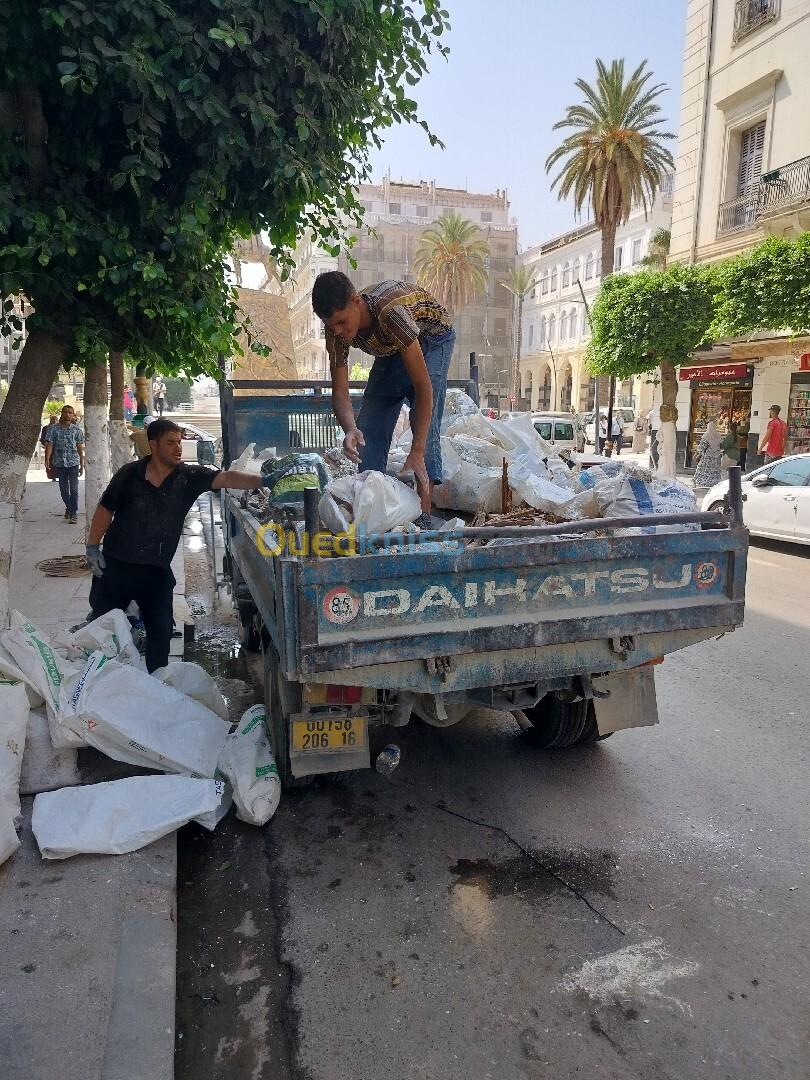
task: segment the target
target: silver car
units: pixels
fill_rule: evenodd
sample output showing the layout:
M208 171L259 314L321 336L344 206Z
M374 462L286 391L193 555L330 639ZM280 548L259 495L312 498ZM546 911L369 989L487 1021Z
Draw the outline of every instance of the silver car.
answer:
M783 458L745 474L742 479L744 522L752 535L810 545L810 452ZM702 502L702 511L723 511L724 497L728 490L728 481L724 480L708 490Z

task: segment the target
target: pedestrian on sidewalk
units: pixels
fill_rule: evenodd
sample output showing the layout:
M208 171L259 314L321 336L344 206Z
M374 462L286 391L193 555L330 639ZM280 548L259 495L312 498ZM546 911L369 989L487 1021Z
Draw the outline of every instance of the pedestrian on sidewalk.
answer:
M173 590L175 582L170 566L180 539L186 515L197 498L206 491L228 488L247 490L257 487L261 480L256 475L230 470L225 471L182 462L182 428L164 417L153 421L147 430L151 455L127 464L117 471L101 498L92 519L86 548L88 564L93 573L89 599L94 619L116 608L125 610L133 600L138 604L146 633L146 665L150 672L167 665L173 626Z
M739 452L739 464L743 473L746 471L746 464L750 426L749 420L747 415L743 414L737 425L738 444Z
M126 422L130 422L133 419L135 403L132 391L128 383L125 382L123 392L123 404L124 418Z
M722 476L721 465L722 454L721 443L721 437L713 420L708 422L706 429L701 439L696 457L697 465L693 479L695 487L711 487L720 482Z
M75 410L67 405L62 408L59 422L47 428L47 439L45 447L47 475L52 476L59 481L60 494L65 506L65 519L71 524L76 524L78 508L78 480L84 470L84 436L81 428L75 421Z
M779 460L783 455L786 441L787 425L780 417L781 407L773 404L769 409L769 420L764 434L761 438L758 449L759 453L764 453L766 464Z
M154 406L159 418L162 418L165 407L166 389L163 378L159 376L154 380L153 387Z
M43 426L41 430L39 443L42 448L45 462L47 462L47 451L48 433L51 427L55 425L58 421L56 414L52 413L48 419L48 423ZM50 478L52 482L57 482L56 477L54 475Z
M740 456L738 429L738 423L732 420L729 424L729 431L723 438L721 442L722 459L721 460L721 472L725 472L730 467L739 464Z
M622 422L617 413L613 413L611 420L611 440L613 444L613 450L616 455L620 456L623 436L623 429Z

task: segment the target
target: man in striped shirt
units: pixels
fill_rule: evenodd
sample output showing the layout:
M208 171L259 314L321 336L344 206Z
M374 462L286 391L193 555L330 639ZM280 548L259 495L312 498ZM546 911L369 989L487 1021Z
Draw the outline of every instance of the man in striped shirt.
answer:
M403 402L409 402L413 444L401 472L414 474L424 513L430 511L432 486L443 480L439 428L444 406L447 378L456 337L448 312L433 296L417 285L399 281L385 281L358 294L347 276L335 270L318 275L311 294L315 314L324 321L331 374L333 409L345 433L344 448L347 456L363 469L385 472L392 436ZM348 357L352 346L375 357L356 422L349 393Z

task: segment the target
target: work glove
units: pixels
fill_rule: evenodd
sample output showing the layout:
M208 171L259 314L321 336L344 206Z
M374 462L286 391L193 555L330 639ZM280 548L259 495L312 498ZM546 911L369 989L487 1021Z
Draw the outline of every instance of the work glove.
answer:
M103 572L106 566L106 562L99 544L86 544L86 559L88 568L92 571L93 576L99 578L103 577Z

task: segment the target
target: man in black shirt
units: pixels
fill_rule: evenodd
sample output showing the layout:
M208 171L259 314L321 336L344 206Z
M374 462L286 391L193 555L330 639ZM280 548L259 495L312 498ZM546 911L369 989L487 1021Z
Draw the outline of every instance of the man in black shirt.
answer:
M87 561L94 574L90 592L90 604L94 619L117 607L125 610L133 599L139 606L146 633L146 665L150 672L167 665L173 625L173 589L176 581L169 566L177 548L187 513L200 494L223 488L252 489L262 482L257 476L235 471L226 471L182 463L182 429L170 420L162 418L151 423L147 429L151 455L122 467L112 478L95 511L88 534Z

